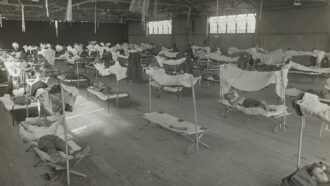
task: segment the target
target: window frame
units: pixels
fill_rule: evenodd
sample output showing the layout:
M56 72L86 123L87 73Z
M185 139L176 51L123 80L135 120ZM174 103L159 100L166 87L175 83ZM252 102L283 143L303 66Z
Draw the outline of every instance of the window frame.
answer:
M254 34L256 30L256 13L249 13L245 14L238 14L222 16L213 16L208 18L208 26L209 26L208 30L208 34ZM225 32L221 31L219 24L218 23L220 22L222 23L221 27L225 27ZM222 25L224 21L225 25ZM252 24L252 27L249 26ZM242 22L246 22L245 24ZM216 25L216 30L215 28Z
M155 21L149 21L147 25L148 33L150 35L171 35L172 33L172 27L173 29L172 23L173 23L171 19L167 20ZM150 29L154 30L151 33Z

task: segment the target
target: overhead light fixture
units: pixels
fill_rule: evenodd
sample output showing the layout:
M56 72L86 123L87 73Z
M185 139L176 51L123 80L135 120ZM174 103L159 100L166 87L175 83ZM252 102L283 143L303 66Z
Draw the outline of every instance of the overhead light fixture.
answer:
M41 2L38 0L32 0L32 2Z
M294 2L294 6L301 6L302 4L301 0L295 0Z

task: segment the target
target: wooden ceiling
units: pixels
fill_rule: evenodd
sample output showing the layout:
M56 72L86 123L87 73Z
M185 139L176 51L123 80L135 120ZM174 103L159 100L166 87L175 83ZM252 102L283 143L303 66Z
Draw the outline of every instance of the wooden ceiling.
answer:
M45 0L0 0L0 13L4 19L17 20L21 19L21 5L24 4L25 16L25 20L41 20L45 21L52 20L64 20L68 0L48 0L48 5L50 16L46 17L46 11ZM147 19L160 19L174 17L187 16L188 12L190 12L191 16L198 15L205 15L207 16L216 14L217 0L150 0ZM318 6L328 6L330 0L302 0L302 6L294 6L294 0L218 0L219 12L221 14L228 14L238 12L256 12L262 1L263 10L273 10L295 8L306 8ZM143 0L96 0L96 13L97 19L101 22L122 22L132 20L141 20L141 11L133 12L128 10L132 1L143 3ZM72 0L73 10L73 21L93 21L95 14L95 0Z

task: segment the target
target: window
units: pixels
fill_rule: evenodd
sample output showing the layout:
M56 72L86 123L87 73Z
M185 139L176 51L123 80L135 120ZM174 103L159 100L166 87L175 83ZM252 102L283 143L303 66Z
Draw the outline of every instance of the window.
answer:
M153 22L149 22L148 25L148 30L149 32L147 33L152 34L154 33L156 28L154 23Z
M236 22L237 26L236 29L236 33L246 33L247 17L248 16L244 14L242 15L237 15L236 18Z
M237 15L221 16L211 17L209 18L210 32L211 34L228 33L254 33L255 31L255 27L256 23L255 14L241 14Z
M227 24L227 33L236 33L236 16L234 15L230 16L227 16L226 22Z
M170 20L165 20L163 21L158 21L148 22L148 33L151 34L171 34L172 32L172 21Z
M218 17L211 17L209 18L210 28L210 33L214 34L219 33L226 33L226 16L220 16Z
M210 32L211 34L215 34L218 33L218 23L217 19L220 17L210 17L209 20L210 28Z
M247 17L247 33L255 33L255 29L256 21L255 14L248 14Z

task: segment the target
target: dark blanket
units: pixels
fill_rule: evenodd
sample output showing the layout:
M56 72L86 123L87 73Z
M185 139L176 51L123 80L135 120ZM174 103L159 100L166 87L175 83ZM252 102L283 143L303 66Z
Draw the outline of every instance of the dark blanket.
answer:
M307 170L308 170L308 167L306 166L298 170L292 174L282 180L282 182L281 186L318 186L318 185L315 180L313 180L311 176L309 174Z
M44 89L48 87L49 86L45 83L41 81L38 81L32 85L31 88L31 96L35 97L33 96L35 96L38 89L40 88L44 88Z

